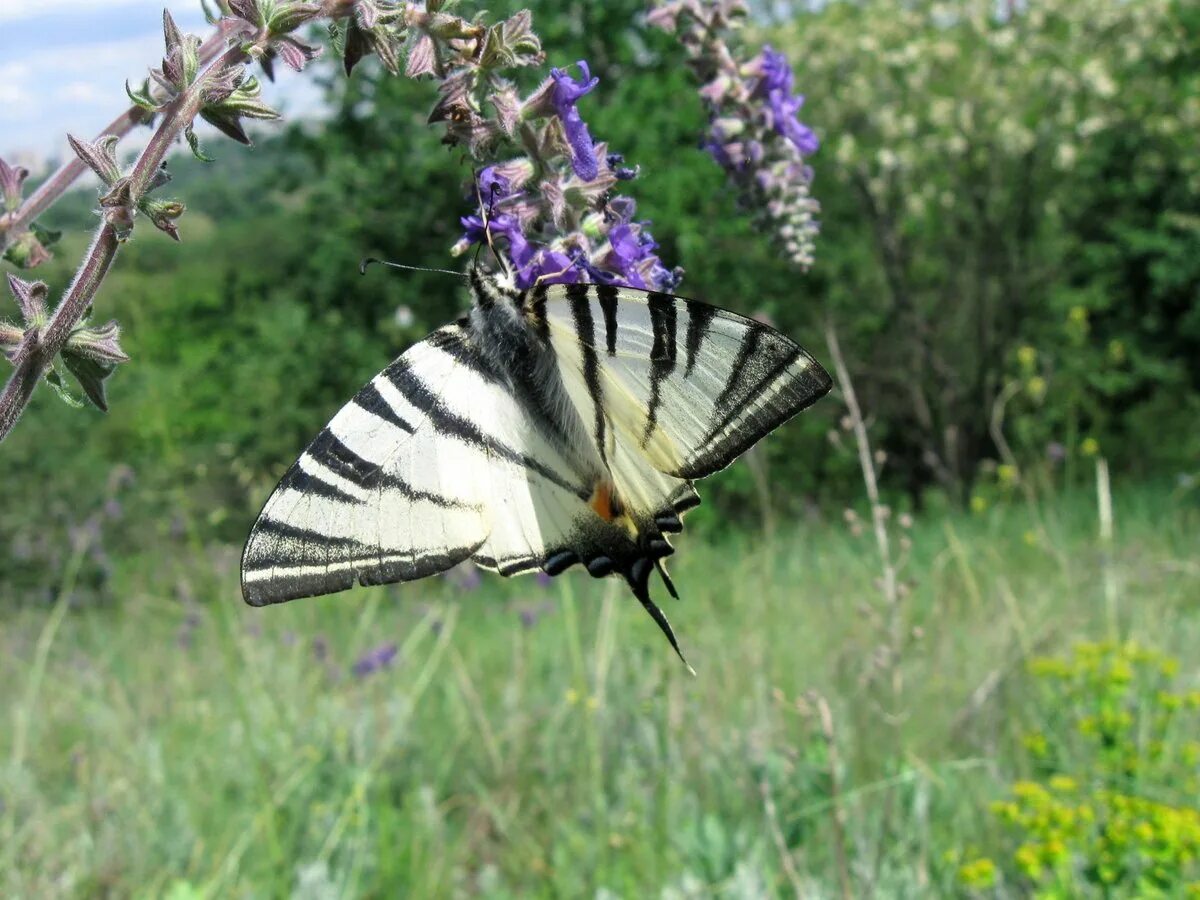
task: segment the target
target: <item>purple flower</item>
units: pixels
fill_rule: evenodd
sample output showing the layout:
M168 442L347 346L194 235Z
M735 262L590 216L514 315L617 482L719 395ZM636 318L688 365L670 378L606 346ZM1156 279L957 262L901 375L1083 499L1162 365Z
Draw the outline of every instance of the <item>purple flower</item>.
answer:
M669 271L656 257L650 269L650 280L655 286L657 290L670 293L676 289L682 280L684 273L680 266Z
M726 149L720 129L714 125L710 130L707 138L701 147L711 155L716 163L724 169L730 170L735 168L733 161Z
M460 217L460 223L464 229L463 239L469 243L477 243L485 241L485 225L481 216L473 214L469 216Z
M794 76L785 55L767 45L763 48L759 63L761 74L754 95L767 100L772 127L791 142L799 152L806 155L814 153L819 149L819 140L811 129L798 120L797 115L805 100L804 95L792 95Z
M609 239L613 255L622 273L627 270L646 255L646 246L630 224L622 223L615 226L609 233ZM650 240L651 247L655 246L654 241Z
M640 289L646 289L646 285L640 274L634 270L624 271L615 273L604 268L581 255L576 261L576 265L588 274L590 281L597 284L620 285ZM605 265L613 265L611 259L612 253L604 260Z
M509 196L511 192L511 184L508 178L498 172L495 165L484 168L480 173L477 182L481 197L490 210L499 201Z
M329 649L327 637L320 635L316 635L312 640L311 648L314 657L318 662L322 662L327 658Z
M598 176L598 167L590 134L575 105L578 100L592 90L598 83L598 77L591 77L589 64L583 59L577 62L583 78L576 83L564 69L552 68L551 73L554 83L553 101L557 114L563 125L572 155L572 166L577 176L585 181L591 181Z
M640 172L640 166L629 167L623 165L624 158L621 154L615 153L609 153L606 159L606 163L616 179L620 181L625 181L632 180L637 177Z
M490 220L488 224L488 231L492 236L501 235L506 239L508 246L508 255L515 266L520 269L528 265L534 256L536 251L526 237L517 218L508 214L502 214Z
M352 668L353 674L361 678L387 667L392 663L398 652L398 646L394 643L388 643L379 646L363 654L354 664Z
M519 289L526 289L537 283L539 279L544 279L549 283L577 283L580 279L577 262L563 252L541 248L530 262L518 269L516 282Z
M765 94L774 91L781 91L789 94L792 89L794 76L785 54L776 51L768 44L763 47L759 63L761 74L760 88Z

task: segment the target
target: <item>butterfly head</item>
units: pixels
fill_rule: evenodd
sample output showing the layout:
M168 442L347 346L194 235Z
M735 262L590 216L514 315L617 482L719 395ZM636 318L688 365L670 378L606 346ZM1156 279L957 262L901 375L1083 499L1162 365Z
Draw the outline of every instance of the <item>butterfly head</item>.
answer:
M496 308L519 308L524 293L516 287L514 272L506 266L499 274L490 272L477 260L469 267L468 276L475 307L485 310Z

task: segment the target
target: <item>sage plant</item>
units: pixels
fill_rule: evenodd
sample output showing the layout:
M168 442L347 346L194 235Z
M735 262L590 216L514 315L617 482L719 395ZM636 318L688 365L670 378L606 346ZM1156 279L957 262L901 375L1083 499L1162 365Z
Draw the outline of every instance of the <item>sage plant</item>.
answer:
M578 101L599 84L586 61L577 62L578 79L565 69L553 68L549 78L524 99L508 93L490 95L490 105L498 111L494 124L525 152L482 169L472 187L480 207L461 221L466 232L450 251L457 255L483 240L505 255L519 288L527 288L541 280L563 283L592 282L668 291L674 289L683 275L680 269L669 270L655 253L657 245L644 223L635 219L636 204L631 198L614 194L615 185L635 179L639 171L624 164L623 156L609 152L606 143L595 143L578 107Z
M256 62L272 78L276 59L299 72L320 50L299 37L300 29L321 21L328 23L347 74L366 56L375 54L390 73L436 78L441 98L429 121L445 124L445 142L464 145L473 157L483 160L501 135L473 106L471 94L477 85L503 86L507 70L541 63L543 56L527 11L488 26L481 15L470 19L447 12L445 0L418 3L393 0L219 0L210 14L216 30L206 41L181 32L167 12L163 18L165 56L140 86L126 88L134 104L92 141L69 137L76 159L59 169L29 198L22 196L27 171L0 161L0 249L11 263L30 269L48 259L51 235L33 221L62 195L77 176L89 168L101 178L100 223L79 269L52 313L47 307L48 288L44 283L9 277L9 286L21 313L20 323L0 323L0 348L15 368L0 394L0 441L9 433L43 378L69 399L62 368L74 375L93 404L104 409L104 382L126 357L120 348L117 322L92 327L86 319L111 265L140 220L146 220L178 241L184 204L157 193L169 182L165 156L181 136L199 158L209 160L196 138L193 125L198 117L239 143L250 144L245 121L278 119L278 114L261 102L258 83L246 66ZM117 145L121 137L143 122L154 128L150 140L128 168L118 162Z
M742 206L771 232L790 262L805 270L813 264L819 205L810 193L813 171L804 160L820 147L815 133L797 118L805 97L794 93L794 74L785 56L768 46L749 57L738 38L748 10L743 0L670 0L655 7L648 15L649 23L676 34L701 85L699 91L710 111L710 126L704 145L737 188Z
M160 193L169 181L164 157L181 136L199 158L209 160L193 132L198 117L239 143L251 143L244 122L279 118L260 98L258 81L246 69L253 62L272 78L276 60L300 72L320 51L298 35L312 23L327 22L347 75L364 57L375 54L390 73L435 79L439 95L428 121L444 130L443 141L483 164L469 190L480 206L462 220L465 233L452 249L455 254L484 239L506 258L521 288L543 280L613 283L660 290L674 290L683 272L665 266L632 198L615 193L618 183L632 181L639 172L591 135L578 104L598 84L584 60L571 69L555 67L534 91L522 97L513 78L514 70L542 65L545 56L527 10L490 25L482 14L470 19L451 13L445 0L216 0L214 33L205 41L181 32L166 12L163 19L165 55L142 85L127 89L133 105L92 141L69 137L75 157L28 198L22 197L25 170L0 162L0 250L19 267L32 268L49 258L51 235L34 222L86 168L101 178L100 224L79 269L52 313L46 305L47 285L10 276L9 285L21 312L20 324L0 323L0 347L15 368L0 394L0 441L8 434L43 378L69 399L61 367L74 376L93 405L105 409L104 381L125 360L118 323L90 324L90 309L117 254L141 218L178 240L184 204ZM802 157L816 149L816 138L795 116L803 99L792 94L792 74L783 57L767 48L756 58L740 65L724 41L744 10L737 0L679 0L651 12L651 22L678 29L714 115L707 146L739 186L748 205L769 221L794 262L811 264L816 205L807 192L811 174ZM118 162L117 145L122 136L140 123L151 124L154 134L129 167Z

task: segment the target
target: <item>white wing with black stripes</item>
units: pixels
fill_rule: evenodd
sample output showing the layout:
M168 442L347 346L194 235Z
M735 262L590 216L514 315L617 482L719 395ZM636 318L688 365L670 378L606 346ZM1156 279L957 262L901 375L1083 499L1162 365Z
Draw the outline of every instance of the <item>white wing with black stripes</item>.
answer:
M542 286L520 293L473 269L470 275L475 304L469 316L432 334L393 362L340 410L289 470L268 500L250 533L242 560L243 593L248 603L262 605L364 585L419 579L468 559L506 575L539 569L554 576L578 562L597 578L612 573L623 577L678 650L671 628L649 595L649 577L656 569L674 594L661 560L674 552L667 536L682 530L681 515L700 501L691 482L724 467L771 430L830 390L829 376L804 350L768 326L704 304L663 294L593 285Z
M339 411L282 479L251 531L242 559L243 594L248 603L260 605L343 590L357 582L364 585L413 580L443 571L470 557L486 565L520 571L540 566L551 534L567 533L592 488L579 479L576 465L543 439L506 384L490 375L461 323L443 328L410 349L376 377Z
M665 294L607 286L568 285L537 291L531 301L548 324L548 335L573 398L581 407L602 410L638 467L650 467L669 476L690 481L718 472L775 428L822 397L832 386L827 372L800 346L765 324L707 304Z

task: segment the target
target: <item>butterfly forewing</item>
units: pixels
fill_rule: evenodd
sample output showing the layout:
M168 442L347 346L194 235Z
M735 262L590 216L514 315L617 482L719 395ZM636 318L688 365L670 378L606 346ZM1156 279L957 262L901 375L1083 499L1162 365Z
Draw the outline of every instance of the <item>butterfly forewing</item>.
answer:
M832 387L828 374L806 351L767 325L709 305L669 295L608 286L572 285L546 288L541 304L564 378L581 404L603 407L611 427L630 445L630 453L665 475L690 481L719 471L773 429L823 396Z
M413 580L448 568L472 555L487 538L487 524L478 486L472 482L471 449L434 425L435 399L452 391L465 370L434 346L437 337L458 329L451 325L413 347L369 383L339 411L286 474L266 504L250 534L242 560L243 593L248 602L259 605L342 590L354 585Z

